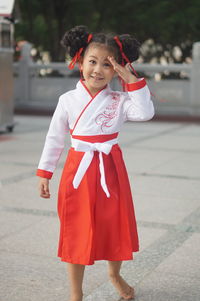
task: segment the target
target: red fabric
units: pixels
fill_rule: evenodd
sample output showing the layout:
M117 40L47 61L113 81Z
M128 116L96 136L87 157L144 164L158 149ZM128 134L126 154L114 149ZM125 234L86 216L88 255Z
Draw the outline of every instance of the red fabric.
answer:
M117 133L102 135L86 136L84 136L72 135L72 138L93 143L100 142L98 143L109 141L107 140L111 140L117 138L118 134L118 132L115 132ZM70 130L71 135L72 134L72 130Z
M125 65L124 61L126 61L129 65L129 66L132 70L135 76L138 77L138 76L137 72L136 72L127 56L125 54L123 50L123 46L118 36L115 36L114 39L117 44L119 47L122 58L122 63L121 63L123 67ZM119 76L119 79L121 84L123 88L123 91L127 91L126 86L126 85L123 79Z
M123 47L121 42L118 36L115 36L114 39L117 44L119 47L120 52L122 57L126 62L130 64L130 68L132 69L134 74L135 74L136 77L138 77L138 74L137 73L131 64L131 63L125 54L123 50ZM124 66L124 61L122 61L122 66Z
M143 79L136 82L127 84L126 85L127 91L132 91L137 90L143 88L146 84L146 83L145 79Z
M70 148L63 171L59 187L58 200L58 213L60 220L60 236L58 250L58 255L62 261L79 264L90 265L94 264L95 260L130 260L134 258L132 252L137 252L139 249L137 228L130 186L121 151L117 144L113 146L109 155L103 155L104 165L107 185L110 193L110 198L107 198L100 184L99 159L98 152L95 151L93 159L78 188L74 189L72 183L73 179L84 153L75 151L73 148Z
M36 175L44 178L51 179L53 174L52 172L47 171L39 169L37 169Z
M138 76L138 75L132 65L130 61L126 55L125 54L123 50L123 47L121 41L120 41L118 36L115 36L114 39L118 45L120 49L120 54L121 52L122 57L126 62L130 64L130 67L133 71L136 76L137 78ZM122 65L124 65L124 61L122 59Z
M74 57L72 59L69 65L68 64L68 68L71 70L74 69L76 62L79 61L79 60L84 49L82 46L76 53ZM88 44L91 40L93 36L94 35L90 34L88 36L87 42Z
M80 58L81 54L83 50L83 46L82 48L80 48L72 59L69 65L68 64L68 68L71 70L74 69L76 63Z

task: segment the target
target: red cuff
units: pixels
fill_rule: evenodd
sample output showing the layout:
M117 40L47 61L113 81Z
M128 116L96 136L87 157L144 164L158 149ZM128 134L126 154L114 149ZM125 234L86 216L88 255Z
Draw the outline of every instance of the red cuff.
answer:
M39 169L37 169L36 175L40 177L47 178L47 179L51 179L53 174L52 172L47 171Z
M137 90L143 88L146 84L146 82L144 78L143 79L133 83L130 83L126 84L126 87L127 91L132 91Z

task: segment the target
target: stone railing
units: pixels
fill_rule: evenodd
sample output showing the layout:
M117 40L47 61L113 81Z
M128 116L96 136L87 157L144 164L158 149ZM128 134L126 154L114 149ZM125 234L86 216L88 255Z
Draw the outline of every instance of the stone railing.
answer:
M156 64L134 64L136 71L144 75L147 79L148 85L152 93L157 114L159 115L190 116L200 116L200 41L193 44L192 59L192 63L188 64L170 64L166 65ZM19 62L14 63L15 85L14 89L15 93L15 108L36 108L39 110L53 110L57 104L58 98L62 93L74 88L79 78L78 68L71 72L65 63L60 63L38 64L33 62L30 55L31 47L30 43L25 43L21 51L21 58ZM159 73L180 73L185 75L183 79L163 79L159 80ZM118 79L115 79L111 85L113 89L119 89Z

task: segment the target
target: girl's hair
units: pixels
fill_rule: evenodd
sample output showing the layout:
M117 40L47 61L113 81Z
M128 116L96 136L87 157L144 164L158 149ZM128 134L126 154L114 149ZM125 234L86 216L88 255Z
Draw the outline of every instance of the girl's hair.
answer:
M126 62L122 56L118 45L114 39L114 35L101 33L92 33L92 38L88 44L88 37L90 33L86 26L81 25L73 28L66 32L63 37L61 41L61 45L65 47L67 52L72 59L78 51L83 48L81 55L82 57L85 51L90 44L93 43L104 45L108 48L108 50L112 52L117 62L121 64ZM135 38L128 34L123 34L118 36L123 48L124 53L131 63L139 58L139 50L140 44Z

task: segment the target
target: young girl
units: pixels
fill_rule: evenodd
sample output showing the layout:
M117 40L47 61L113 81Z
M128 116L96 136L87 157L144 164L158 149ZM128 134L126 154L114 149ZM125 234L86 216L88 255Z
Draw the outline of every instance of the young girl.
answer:
M96 260L108 260L108 273L111 281L122 298L127 299L134 299L134 289L120 276L120 268L123 260L133 260L133 252L139 251L137 228L130 186L127 173L117 138L122 124L126 121L145 121L151 119L154 114L154 108L150 97L150 93L144 78L137 78L131 71L131 63L139 57L139 44L131 35L112 36L101 33L90 34L85 26L77 26L65 33L62 42L72 60L69 66L71 70L78 62L82 78L78 82L75 89L67 92L60 96L56 109L52 118L37 172L40 178L39 183L40 196L44 198L50 198L49 185L49 180L52 176L64 147L64 143L67 133L71 134L71 144L60 181L58 196L58 213L60 221L60 237L58 249L58 256L67 263L71 288L71 296L70 301L81 301L83 297L82 286L85 265L93 265ZM116 74L124 81L125 92L112 91L108 84Z

